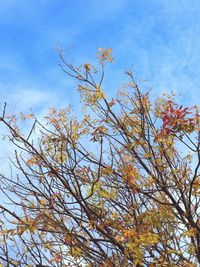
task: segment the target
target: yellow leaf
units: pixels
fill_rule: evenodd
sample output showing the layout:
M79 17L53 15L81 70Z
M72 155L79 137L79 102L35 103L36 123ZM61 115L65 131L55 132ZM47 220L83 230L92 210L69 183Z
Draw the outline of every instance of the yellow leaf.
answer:
M37 156L35 156L33 157L26 162L27 166L35 165L39 166L40 164L39 157Z
M83 66L86 71L86 72L90 72L90 68L91 68L90 64L87 63L83 65Z
M197 230L196 229L192 227L192 229L191 227L188 231L184 232L184 236L191 237L195 236L197 234Z
M81 248L77 247L73 247L71 250L71 253L73 257L80 257L82 255L82 251Z
M53 246L49 243L45 243L47 244L44 244L44 248L47 249L49 249L49 251L52 247Z
M47 200L45 199L40 199L39 201L41 205L46 205L47 204Z

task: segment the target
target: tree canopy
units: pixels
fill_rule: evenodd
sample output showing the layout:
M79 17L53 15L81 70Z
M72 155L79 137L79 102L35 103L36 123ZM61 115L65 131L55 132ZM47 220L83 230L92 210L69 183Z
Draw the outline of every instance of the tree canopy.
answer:
M112 49L99 49L98 56L98 67L86 63L79 66L72 65L60 51L61 67L67 76L76 79L84 111L80 116L75 116L70 106L64 109L51 108L41 122L34 114L8 115L4 105L0 121L9 131L8 138L14 147L15 155L13 174L1 173L1 193L10 203L0 205L1 218L0 241L0 266L88 266L116 267L125 266L173 267L180 266L191 267L200 265L200 172L200 123L198 106L185 107L177 103L176 98L173 94L164 94L153 100L149 92L144 92L140 89L132 71L127 71L127 84L111 99L103 89L106 64L113 62ZM29 132L23 132L22 120L29 120L33 123Z

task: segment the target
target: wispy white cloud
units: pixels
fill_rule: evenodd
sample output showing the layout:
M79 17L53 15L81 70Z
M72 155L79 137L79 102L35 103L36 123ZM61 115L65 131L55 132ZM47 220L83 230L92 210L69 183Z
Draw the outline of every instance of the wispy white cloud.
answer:
M200 80L199 76L200 68L199 58L200 48L200 6L198 1L194 1L192 5L190 1L172 1L169 6L169 1L156 1L150 4L148 1L137 2L136 8L132 11L128 11L127 15L119 30L115 47L117 58L119 57L121 64L128 67L132 64L135 70L137 78L147 79L149 83L149 87L153 87L153 92L155 95L164 91L176 91L183 94L182 101L192 104L193 101L198 102L199 96L199 84Z

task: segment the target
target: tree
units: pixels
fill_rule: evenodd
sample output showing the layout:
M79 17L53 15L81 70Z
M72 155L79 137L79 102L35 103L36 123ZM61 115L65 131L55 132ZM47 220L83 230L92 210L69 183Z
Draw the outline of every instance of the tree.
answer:
M88 63L77 67L69 63L60 51L61 66L65 74L77 80L80 94L86 112L77 119L70 108L60 110L52 108L45 118L45 122L40 122L34 114L21 115L22 120L34 120L29 133L25 135L18 126L16 116L7 116L5 107L0 121L9 131L9 139L16 149L13 163L17 169L16 177L1 174L1 190L12 204L1 205L1 236L0 259L2 266L76 266L179 266L197 266L200 262L200 212L199 208L200 198L200 176L199 172L200 158L199 112L197 106L189 108L178 105L174 95L164 95L152 101L148 92L142 93L131 71L125 72L129 79L125 88L110 100L102 89L106 64L113 61L111 49L101 49L98 54L99 70Z

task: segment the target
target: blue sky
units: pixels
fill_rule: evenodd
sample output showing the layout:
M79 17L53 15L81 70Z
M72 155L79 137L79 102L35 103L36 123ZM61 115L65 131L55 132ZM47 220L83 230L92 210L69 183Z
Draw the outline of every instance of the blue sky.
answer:
M8 102L9 110L14 113L22 111L28 113L31 107L39 117L51 106L64 107L71 103L76 110L80 104L77 96L75 83L64 75L58 67L59 60L56 50L57 44L65 50L70 50L72 56L77 62L82 63L93 61L98 47L112 47L115 59L113 64L107 68L106 89L107 93L114 94L121 82L125 82L124 73L132 65L138 80L147 80L145 87L152 88L152 94L155 95L172 90L181 95L179 100L188 105L199 104L200 100L200 0L195 0L0 0L0 111L4 102ZM0 124L0 169L10 174L8 156L12 155L13 146L1 140L2 129Z
M172 90L180 94L179 100L188 105L199 104L200 96L200 4L199 0L72 0L0 0L0 109L5 100L8 104L10 112L16 113L21 111L28 114L30 107L40 118L51 106L64 107L71 103L75 110L79 110L79 100L77 96L75 83L61 72L58 65L59 59L56 50L57 44L67 51L71 51L71 55L78 63L93 62L98 48L112 47L115 59L114 63L107 68L107 74L105 89L108 94L115 94L121 82L125 82L124 71L132 66L138 80L147 80L145 88L152 88L153 96ZM7 156L12 154L12 148L9 143L0 140L0 168L8 171L8 161ZM3 132L0 124L0 137Z
M80 63L93 61L98 47L113 47L115 62L108 70L107 86L106 91L115 92L119 84L124 78L124 70L129 69L132 64L138 80L143 79L148 81L146 86L152 89L152 94L157 94L161 92L174 90L178 93L182 93L182 99L194 105L199 102L200 68L199 56L200 52L200 2L195 0L93 0L58 0L0 0L0 86L1 104L6 100L13 111L27 111L31 106L37 114L51 106L64 106L71 102L74 106L79 105L73 81L65 77L58 67L59 60L56 51L56 46L60 45L64 49L71 51L71 55Z

